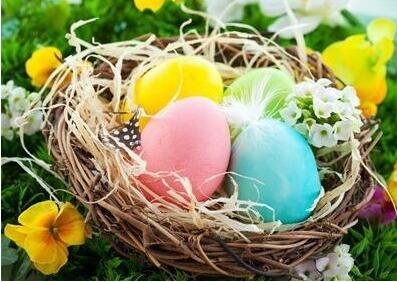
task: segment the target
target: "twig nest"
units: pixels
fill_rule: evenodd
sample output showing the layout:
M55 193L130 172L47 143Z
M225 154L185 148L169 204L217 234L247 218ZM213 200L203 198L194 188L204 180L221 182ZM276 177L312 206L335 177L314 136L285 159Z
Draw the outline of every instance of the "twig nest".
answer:
M292 267L309 256L316 255L337 242L355 222L357 209L370 198L371 177L360 164L370 167L367 150L372 130L370 125L356 135L357 140L329 153L329 148L322 148L316 155L319 166L332 167L333 171L325 171L322 183L325 190L310 219L298 224L284 225L256 220L259 208L251 201L245 201L235 193L229 196L222 192L214 194L226 173L231 147L227 119L233 129L239 128L242 135L235 134L232 167L238 174L263 173L267 178L250 174L266 185L280 185L280 178L290 183L294 197L286 197L277 204L288 201L293 205L305 192L299 189L300 185L310 185L304 210L310 209L318 194L319 185L312 158L298 137L273 121L263 121L265 116L284 101L282 93L274 100L259 90L257 97L261 97L260 107L255 107L255 102L244 103L238 94L229 94L222 105L218 105L222 97L222 78L227 82L254 68L275 67L288 70L298 82L306 77L317 78L325 77L335 83L336 79L315 54L308 55L308 62L298 61L296 49L284 49L257 33L228 32L191 36L184 34L178 39L158 39L152 36L145 39L111 43L98 46L77 38L74 29L85 23L80 22L73 26L68 38L78 52L63 63L70 71L77 74L82 59L95 58L99 61L94 74L73 75L70 85L59 91L59 81L43 102L47 114L45 132L57 171L70 181L70 188L87 207L98 229L111 234L120 250L134 249L143 253L158 267L168 265L191 272L207 275L218 274L244 278L256 272L268 275L289 275ZM112 130L120 127L120 106L127 98L134 106L128 113L140 105L151 119L141 134L141 149L130 150L130 143L117 143L120 147L112 148L100 135L105 132L112 141L122 138L133 139L134 135L111 134ZM284 222L296 222L305 218L308 214L288 213L274 203L268 203L276 208L276 217ZM257 50L247 50L243 47L250 42L261 48ZM241 184L240 191L248 183L233 176ZM286 79L280 85L289 87L290 81ZM283 199L284 193L272 190ZM256 193L249 186L246 193ZM63 76L59 69L54 75ZM160 174L167 181L159 181ZM188 207L178 204L188 202ZM231 104L228 97L235 97ZM266 193L269 198L277 195ZM249 160L254 154L257 160Z

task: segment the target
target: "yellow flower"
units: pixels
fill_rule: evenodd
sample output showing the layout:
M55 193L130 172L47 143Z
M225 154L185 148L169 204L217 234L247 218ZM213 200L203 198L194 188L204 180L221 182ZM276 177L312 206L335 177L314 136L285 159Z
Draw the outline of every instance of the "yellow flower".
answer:
M26 61L25 68L27 73L31 79L33 85L39 87L43 86L53 71L63 63L61 63L62 57L62 53L57 48L53 47L43 47L33 52L32 56Z
M394 166L394 170L391 175L388 181L388 190L396 206L397 204L397 161Z
M59 209L55 202L51 201L43 201L32 206L19 215L18 222L22 225L7 224L4 231L6 237L13 241L20 247L26 251L30 259L38 270L46 275L57 273L62 266L67 263L68 253L67 247L73 245L80 245L85 243L85 226L84 219L74 206L68 202L64 203Z
M387 92L386 75L386 64L392 56L394 51L393 37L396 31L396 24L391 20L379 18L372 21L367 28L367 34L360 34L351 36L342 41L336 42L327 47L323 52L322 57L325 64L329 66L340 79L345 83L354 86L361 101L361 106L364 115L368 118L375 115L377 111L377 107L383 100Z
M142 11L146 9L149 9L155 12L159 10L165 2L167 0L134 0L135 6L136 6L138 10ZM179 3L182 0L173 0L173 2Z

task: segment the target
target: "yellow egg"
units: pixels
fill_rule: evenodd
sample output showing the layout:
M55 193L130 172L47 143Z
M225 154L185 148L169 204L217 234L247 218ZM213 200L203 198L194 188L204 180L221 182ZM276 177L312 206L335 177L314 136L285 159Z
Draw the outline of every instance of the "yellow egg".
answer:
M221 76L214 64L200 57L194 56L180 56L175 58L169 59L146 72L135 84L135 97L134 102L143 108L146 114L150 115L154 115L171 102L180 99L193 96L200 96L208 98L217 103L221 102L223 94L223 84ZM122 115L123 121L127 121L130 115ZM122 111L128 112L128 105L122 107ZM141 125L146 123L148 119L142 119Z

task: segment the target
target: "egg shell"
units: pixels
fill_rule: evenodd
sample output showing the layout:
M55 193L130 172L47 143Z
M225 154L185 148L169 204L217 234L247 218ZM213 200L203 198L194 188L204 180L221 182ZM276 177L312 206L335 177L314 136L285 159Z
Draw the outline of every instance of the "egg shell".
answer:
M243 102L243 104L252 101L256 101L260 103L266 99L266 108L265 106L262 118L270 115L274 117L279 115L279 111L285 104L286 97L293 92L294 84L294 80L287 72L274 68L268 67L270 68L260 68L249 71L235 80L225 91L225 96L234 96ZM261 93L255 93L261 88Z
M200 97L192 97L175 102L154 117L143 130L141 138L141 151L142 157L147 163L147 172L162 172L166 174L170 172L177 172L179 176L186 177L191 181L193 193L198 201L203 201L210 198L223 181L229 162L231 147L229 130L225 115L215 103L208 99ZM173 201L169 196L167 184L186 199L190 198L176 176L169 175L161 177L155 177L144 173L139 178L142 182L158 195L168 200Z
M275 220L280 220L283 224L296 223L303 221L308 218L311 213L310 209L319 195L321 186L314 155L309 145L302 135L284 123L271 119L264 119L259 122L248 127L238 136L232 147L232 153L230 167L230 171L234 172L239 176L233 176L238 185L238 198L242 200L248 200L270 206L275 210ZM265 207L256 207L257 211L261 214L265 222L273 221L273 212ZM229 192L233 189L232 183L228 183Z
M217 103L221 102L223 95L223 82L220 74L213 63L199 56L179 56L174 58L168 59L154 67L145 73L142 77L138 79L135 85L134 103L143 108L147 115L154 115L166 106L172 101L194 96L199 96L208 98ZM142 118L143 126L147 123L148 119ZM129 119L126 114L124 119Z

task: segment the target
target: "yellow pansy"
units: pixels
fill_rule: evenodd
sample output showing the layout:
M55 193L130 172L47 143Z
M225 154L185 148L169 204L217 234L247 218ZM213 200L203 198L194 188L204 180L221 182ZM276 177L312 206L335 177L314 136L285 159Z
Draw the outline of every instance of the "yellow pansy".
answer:
M32 56L26 61L25 68L28 75L31 79L32 85L39 87L43 86L53 71L61 65L62 55L61 51L54 47L43 47L33 52Z
M138 10L142 11L146 9L149 9L155 12L159 10L165 2L167 0L134 0L135 6L136 6ZM173 0L173 2L179 3L182 0Z
M336 42L327 47L323 52L322 57L325 64L330 67L339 78L345 83L354 86L361 101L361 108L365 117L370 117L375 115L377 111L377 107L383 100L387 92L386 75L386 64L392 56L394 51L394 45L393 40L396 29L396 24L391 20L379 18L372 21L367 28L367 34L360 34L351 36L342 41Z
M397 205L397 161L394 166L394 170L391 175L388 181L388 190L395 204Z
M67 263L68 255L67 246L84 244L86 235L85 230L86 227L82 216L70 202L63 203L59 210L56 203L52 201L45 201L33 205L18 216L18 222L22 225L7 224L4 230L5 236L16 243L17 245L25 250L36 268L45 275L57 273L62 266Z

